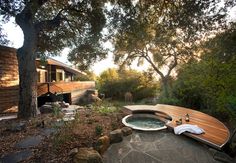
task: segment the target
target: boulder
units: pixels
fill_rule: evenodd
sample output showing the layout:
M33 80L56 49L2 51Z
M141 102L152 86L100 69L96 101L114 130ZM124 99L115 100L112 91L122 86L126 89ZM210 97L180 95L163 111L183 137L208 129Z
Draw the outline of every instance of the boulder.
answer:
M52 105L48 104L44 104L44 105L40 107L40 113L43 114L52 113L53 112L53 108Z
M129 127L124 127L120 130L122 130L123 136L127 136L132 134L132 129Z
M102 100L98 97L98 93L97 90L90 89L88 90L80 97L79 102L79 103L84 104L91 104L95 102L99 102Z
M117 129L115 130L110 132L110 142L113 143L118 143L122 141L123 139L123 134L121 129Z
M78 148L73 148L68 154L69 156L73 156L78 153Z
M93 94L97 96L98 96L98 91L94 89L88 89L87 91L86 89L86 94Z
M97 151L90 148L81 148L77 151L79 152L73 157L73 162L76 163L103 163L102 158L98 152Z
M89 103L100 102L101 100L99 97L93 94L90 94L88 97L88 101Z
M109 137L105 135L105 136L100 137L97 141L95 145L95 148L102 156L109 147L110 143L110 138Z
M69 103L65 103L64 101L60 102L59 103L60 107L65 108L67 108L71 105Z

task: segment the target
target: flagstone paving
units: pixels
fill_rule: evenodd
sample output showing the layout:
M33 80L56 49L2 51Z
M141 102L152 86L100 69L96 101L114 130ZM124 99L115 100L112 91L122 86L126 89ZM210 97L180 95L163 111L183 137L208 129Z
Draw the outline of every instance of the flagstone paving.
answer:
M32 148L36 148L39 144L43 142L44 138L49 136L57 132L57 127L61 127L64 123L64 121L69 121L74 119L78 106L74 105L67 108L65 108L62 110L64 114L63 121L61 120L60 120L53 125L56 128L43 128L40 134L41 135L36 135L27 137L21 140L15 144L15 148L20 150L20 151L7 154L1 158L0 159L0 163L13 163L23 161L29 158L33 155L33 151ZM0 120L5 119L9 119L9 118L7 115L5 118L3 117L2 116ZM11 118L16 118L14 117L9 117Z
M26 160L27 159L33 155L31 154L33 154L31 150L27 149L27 150L20 151L18 152L10 153L2 158L0 159L0 163L14 163Z
M104 155L104 163L218 163L218 161L214 160L212 155L208 148L204 145L203 145L196 141L182 135L178 136L166 130L162 131L154 132L148 132L134 131L132 135L125 137L122 142L111 145L107 151Z

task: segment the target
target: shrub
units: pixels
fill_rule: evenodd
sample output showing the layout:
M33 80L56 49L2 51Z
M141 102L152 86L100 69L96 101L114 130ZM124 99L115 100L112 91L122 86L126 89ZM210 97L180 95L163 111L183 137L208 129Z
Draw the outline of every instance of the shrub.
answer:
M60 107L56 105L52 105L53 113L54 116L58 118L60 117L60 112L61 108Z
M181 105L192 108L197 108L207 113L212 115L221 120L229 124L234 125L236 120L235 121L236 113L236 85L234 84L236 81L235 69L236 57L226 60L225 56L220 56L221 53L215 53L211 54L205 54L202 56L202 60L189 63L182 66L178 73L177 78L173 85L173 93L174 97L180 101Z
M102 134L103 132L103 127L100 125L96 125L95 130L95 132L97 136Z
M119 71L115 69L108 69L102 73L98 79L99 91L99 92L104 93L106 98L111 98L114 100L124 100L124 96L126 92L131 92L135 101L148 97L155 97L157 92L159 89L159 83L152 75L138 72L133 70L125 70Z
M176 98L160 98L158 101L159 104L163 104L174 105L181 105L180 101Z

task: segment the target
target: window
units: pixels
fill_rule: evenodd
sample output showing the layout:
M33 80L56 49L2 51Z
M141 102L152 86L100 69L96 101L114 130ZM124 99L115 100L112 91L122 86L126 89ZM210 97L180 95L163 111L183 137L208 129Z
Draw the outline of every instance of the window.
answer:
M64 81L65 73L64 75L64 70L60 69L56 69L56 81Z
M37 78L38 82L42 83L47 82L47 71L43 69L37 69Z

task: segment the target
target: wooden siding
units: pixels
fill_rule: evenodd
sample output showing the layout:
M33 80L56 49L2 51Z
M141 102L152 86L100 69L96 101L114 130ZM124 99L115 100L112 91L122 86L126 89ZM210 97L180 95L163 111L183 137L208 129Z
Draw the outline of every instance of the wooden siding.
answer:
M49 91L52 93L59 93L59 94L72 92L75 91L91 89L95 89L95 82L93 81L86 81L82 82L78 81L74 81L72 82L59 82L43 83L39 83L38 86L38 96L40 96L48 92L48 85L49 87Z
M4 87L8 87L18 85L19 81L18 72L18 62L16 56L16 49L3 46L0 46L0 88Z
M18 105L18 98L19 100L18 93L19 82L18 71L18 63L16 55L16 49L0 45L0 113ZM50 83L50 91L53 93L57 92L58 93L71 93L72 95L72 99L77 102L77 98L79 98L82 93L87 89L95 89L95 82L93 81L81 82L76 81L72 82L56 82ZM38 83L38 96L39 96L48 92L48 88L46 83ZM54 78L56 78L56 74L52 74L48 74L50 75ZM57 68L54 66L49 67L53 69ZM79 94L73 92L80 92Z
M95 82L93 81L88 81L82 82L76 81L78 82L61 82L49 83L50 87L50 91L53 93L57 92L59 94L67 93L71 93L72 103L73 104L75 104L83 93L88 89L95 89ZM16 106L18 105L18 91L19 87L17 86L12 86L10 87L1 87L0 90L0 113L6 111L6 110ZM39 83L38 86L38 96L40 96L48 92L48 86L47 88L48 83Z

